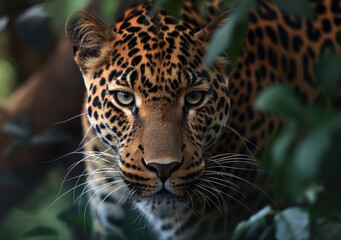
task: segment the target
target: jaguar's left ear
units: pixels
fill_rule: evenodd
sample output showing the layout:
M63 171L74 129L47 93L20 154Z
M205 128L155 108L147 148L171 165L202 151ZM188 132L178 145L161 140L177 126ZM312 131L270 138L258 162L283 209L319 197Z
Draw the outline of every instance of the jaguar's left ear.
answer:
M68 18L66 25L66 32L69 39L73 47L75 58L75 60L83 73L86 74L87 70L91 65L93 61L100 57L103 50L108 46L114 35L99 19L89 13L84 11L80 11L75 13Z

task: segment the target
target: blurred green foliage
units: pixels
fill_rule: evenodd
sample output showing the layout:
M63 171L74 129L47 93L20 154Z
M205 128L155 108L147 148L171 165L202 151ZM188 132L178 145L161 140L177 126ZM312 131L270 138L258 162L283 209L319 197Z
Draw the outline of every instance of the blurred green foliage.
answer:
M103 0L101 0L100 8L101 12L101 20L107 25L105 26L111 27L113 26L115 22L114 21L115 19L113 18L114 14L121 3L121 1Z
M327 101L320 99L312 105L306 105L293 90L283 85L274 85L265 90L255 101L255 107L266 114L275 114L283 117L284 124L280 132L275 135L266 148L261 161L264 168L272 173L275 195L280 197L287 204L295 206L272 214L269 221L269 216L265 214L259 216L258 222L268 222L259 228L255 228L252 224L255 220L251 219L240 224L235 233L235 239L275 239L280 240L289 239L296 240L321 239L328 240L341 239L341 176L339 172L341 168L341 106L335 103L335 99L341 88L340 55L327 54L322 56L316 67L317 85L321 88Z
M17 35L36 52L39 52L43 47L48 39L48 37L51 33L50 29L51 19L48 14L43 8L43 5L36 5L26 10L19 15L16 19L14 24L14 28Z
M285 0L287 1L279 0L272 0L273 3L277 5L280 9L295 16L301 17L312 18L314 15L314 13L311 7L310 6L310 2L306 0L299 0L301 1L293 0Z
M0 104L9 97L14 88L16 80L16 74L14 66L6 59L0 57L0 73L1 71L0 78Z
M16 140L7 147L0 158L7 159L15 152L20 148L25 148L34 158L34 153L32 147L35 145L47 144L56 143L67 143L76 140L68 133L56 128L49 128L42 132L36 135L32 135L32 130L30 122L28 118L24 116L20 116L13 119L2 126L2 130L14 139Z
M21 74L16 72L20 70L18 65L10 54L7 41L11 41L7 29L9 23L13 27L15 34L33 51L36 56L42 55L42 51L46 51L46 45L50 41L64 34L65 30L64 28L67 17L73 12L86 9L91 0L47 0L23 1L27 8L22 9L14 14L10 11L9 16L6 15L5 6L10 4L10 0L1 0L0 15L0 99L0 103L4 102L10 95L10 94L19 83L27 79L21 79ZM114 23L114 15L122 0L99 0L99 11L100 17L110 28Z
M317 86L321 87L327 101L318 101L313 105L306 105L293 90L283 85L275 85L266 90L257 98L255 105L259 110L267 114L275 114L284 117L284 127L271 140L262 157L262 167L273 173L274 192L290 207L279 211L266 207L247 220L239 224L232 239L257 239L328 240L341 239L341 176L338 172L341 168L341 110L335 99L340 91L341 70L340 66L341 56L337 54L322 55L316 70ZM60 168L52 169L46 180L0 223L0 239L75 239L77 235L91 237L91 219L89 215L84 216L84 202L74 204L71 194L67 194L47 208L56 199L56 195L65 174ZM33 34L49 34L54 31L59 34L63 33L65 20L70 13L85 8L90 0L55 0L43 1L39 0L35 5L18 15L16 28L20 36L34 49L38 50L44 38L32 38ZM205 61L210 65L216 57L226 51L235 67L247 29L247 9L257 7L256 1L242 0L230 14L229 19L213 36ZM4 126L4 130L17 140L3 153L8 156L19 147L30 149L33 145L68 140L67 135L51 129L32 137L30 122L23 117L15 119ZM0 52L0 100L6 98L13 87L16 73L12 63ZM152 239L148 230L140 226L131 226L138 214L130 209L123 225L123 229L128 239ZM284 10L297 16L310 17L314 16L307 0L297 1L290 0L286 1L272 0ZM121 1L102 0L100 3L101 17L108 26L112 25L112 16ZM161 0L157 4L165 4L176 17L181 1ZM23 184L11 176L0 174L1 183L17 185ZM237 1L224 1L227 9ZM62 192L73 187L74 183L65 185ZM6 39L0 35L0 45ZM137 221L136 225L144 225L144 222ZM5 1L0 0L0 10ZM40 26L37 33L36 26Z
M242 49L243 44L243 40L246 36L248 23L247 14L250 9L255 7L255 1L251 0L244 0L239 3L231 13L229 13L228 19L213 35L208 47L207 53L205 57L205 61L207 65L212 65L217 56L226 51L229 60L235 68L236 67L239 55Z
M256 214L247 221L240 223L234 234L233 239L271 239L284 240L327 239L325 240L341 239L341 176L338 172L341 168L341 120L341 109L335 98L340 94L341 82L340 54L328 54L322 56L316 67L316 87L322 89L324 100L320 99L313 106L305 104L293 90L281 84L272 86L265 90L256 100L255 105L258 110L267 114L274 114L284 118L284 127L273 137L262 156L262 167L271 172L273 177L275 195L281 198L284 203L295 206L281 211L271 211L269 206ZM234 34L235 29L245 29L246 9L255 6L249 5L248 0L243 0L230 15L232 17L214 34L206 59L207 64L211 64L217 56L226 50L234 66L237 62L239 50L231 54L231 48L241 49L237 42L242 42L243 36L239 34ZM279 1L274 1L282 10L301 17L314 17L308 1Z
M33 191L28 198L23 201L16 209L12 210L8 216L0 223L0 239L66 239L72 239L67 223L60 220L59 216L62 212L67 210L72 204L72 199L71 195L59 199L53 206L49 207L50 203L54 201L63 178L62 179L63 173L62 169L58 168L52 170L47 177L38 188ZM71 187L69 185L64 187Z

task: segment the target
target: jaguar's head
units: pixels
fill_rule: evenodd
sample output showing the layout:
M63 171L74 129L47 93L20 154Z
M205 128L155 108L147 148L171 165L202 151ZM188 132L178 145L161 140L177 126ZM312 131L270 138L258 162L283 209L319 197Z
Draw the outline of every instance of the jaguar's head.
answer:
M67 26L67 34L73 46L75 59L80 68L84 78L88 96L86 105L89 121L100 139L116 153L116 159L111 159L118 162L121 176L130 190L134 192L133 200L137 201L141 208L148 208L153 201L159 203L158 214L173 211L180 206L188 204L190 198L195 198L195 184L201 177L205 169L203 154L215 141L221 133L228 116L230 103L228 89L229 64L225 57L218 58L212 67L207 67L203 61L207 44L213 32L223 20L218 19L199 31L194 31L191 25L181 21L177 22L162 12L158 16L158 23L153 22L144 9L136 9L126 14L125 21L117 23L113 30L109 30L96 18L84 11L69 19Z

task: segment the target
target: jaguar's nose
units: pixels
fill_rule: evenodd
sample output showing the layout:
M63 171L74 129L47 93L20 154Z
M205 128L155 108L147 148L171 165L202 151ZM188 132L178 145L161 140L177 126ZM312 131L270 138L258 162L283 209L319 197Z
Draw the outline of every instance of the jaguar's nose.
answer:
M150 163L147 165L150 170L156 173L159 178L162 182L165 182L171 175L175 170L179 168L180 164L179 162L175 162L163 164L161 163L157 163L153 162L155 163Z

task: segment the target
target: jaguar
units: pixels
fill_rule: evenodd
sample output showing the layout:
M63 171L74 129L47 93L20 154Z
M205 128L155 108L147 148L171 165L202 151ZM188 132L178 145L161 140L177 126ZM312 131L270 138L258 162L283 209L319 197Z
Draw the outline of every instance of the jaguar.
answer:
M66 25L66 31L73 48L74 58L83 76L87 92L84 108L88 116L83 118L85 163L89 199L93 215L95 231L105 235L123 235L119 225L125 215L127 202L140 211L142 217L146 218L158 239L227 239L238 222L246 218L270 201L266 182L258 177L256 160L265 144L282 125L280 117L258 113L253 105L254 99L263 89L272 84L281 82L291 87L308 103L314 102L321 94L314 84L314 65L321 54L330 51L339 51L341 47L341 2L337 0L311 1L311 7L315 14L312 18L298 17L281 10L275 4L265 0L256 0L257 7L248 12L248 29L237 67L232 69L228 53L218 56L211 67L203 61L211 39L216 30L228 20L228 14L220 12L222 1L207 1L204 17L194 0L184 0L179 19L173 17L162 8L155 12L152 1L145 1L127 10L122 19L118 20L112 29L107 28L101 21L89 13L82 11L69 18Z

